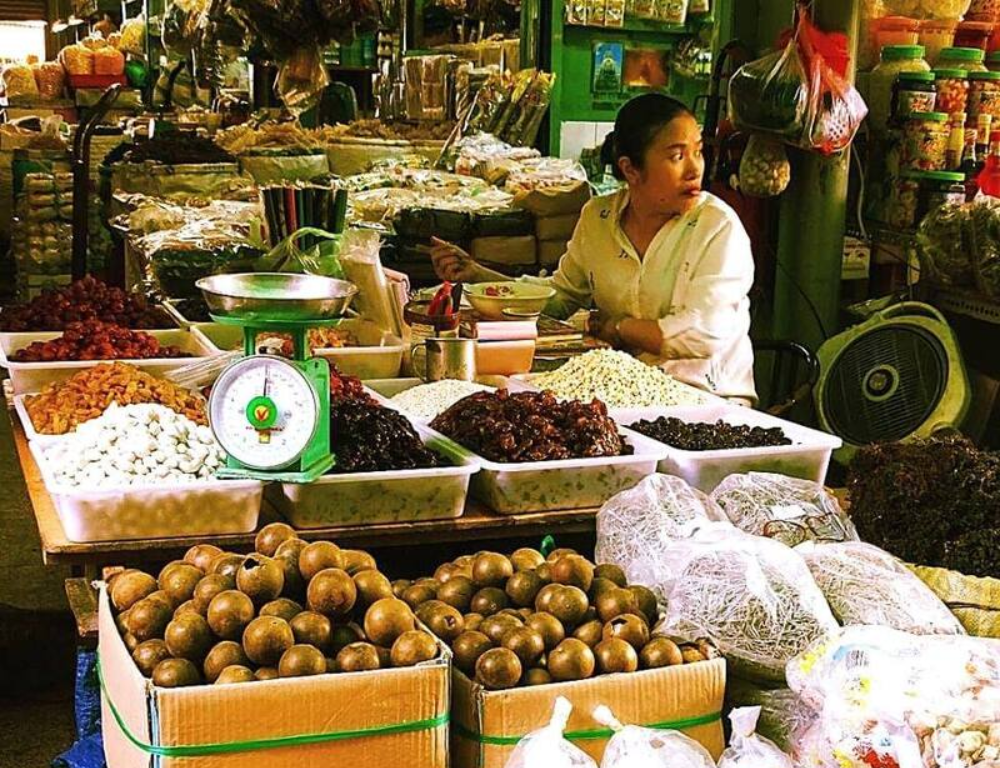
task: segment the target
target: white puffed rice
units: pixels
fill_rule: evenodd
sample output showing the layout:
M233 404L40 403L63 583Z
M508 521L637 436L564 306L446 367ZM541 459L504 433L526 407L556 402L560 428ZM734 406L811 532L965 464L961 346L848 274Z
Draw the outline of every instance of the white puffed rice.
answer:
M485 391L493 392L495 388L472 382L446 379L441 381L416 386L403 391L391 398L392 403L402 410L421 420L431 420L460 400L472 394Z

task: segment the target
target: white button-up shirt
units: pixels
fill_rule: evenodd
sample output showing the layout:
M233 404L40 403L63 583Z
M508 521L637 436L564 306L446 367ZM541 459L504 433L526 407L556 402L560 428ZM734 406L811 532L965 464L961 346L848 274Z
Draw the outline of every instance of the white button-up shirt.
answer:
M533 282L541 282L557 289L545 312L564 319L580 309L596 307L613 319L630 318L657 321L663 334L660 354L639 353L640 359L659 366L675 378L720 396L755 402L752 347L748 334L750 326L749 292L753 283L754 265L749 238L736 213L719 198L704 192L694 210L663 225L641 259L620 225L628 200L627 190L591 200L583 210L573 236L555 274L549 278L528 278Z

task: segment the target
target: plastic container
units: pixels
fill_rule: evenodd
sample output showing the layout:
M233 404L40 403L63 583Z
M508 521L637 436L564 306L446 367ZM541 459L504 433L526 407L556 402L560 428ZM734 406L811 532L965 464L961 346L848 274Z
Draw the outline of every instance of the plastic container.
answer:
M967 113L968 98L970 86L969 81L969 73L962 69L939 69L934 72L936 78L935 83L937 91L936 110L948 114Z
M895 86L893 113L894 119L897 123L904 123L912 113L923 113L934 112L937 99L937 89L935 83L935 75L931 72L904 72L898 76Z
M986 52L995 27L994 23L975 21L966 21L959 24L956 29L954 45L959 48L979 49Z
M997 23L1000 19L1000 0L972 0L968 11L965 15L966 21L975 21L991 23Z
M880 62L871 72L869 82L869 119L874 130L884 133L888 130L889 122L892 112L892 100L896 80L903 72L931 72L930 67L924 59L924 48L920 46L892 46L882 49Z
M888 16L883 18L873 20L869 29L873 47L877 52L888 46L913 46L919 43L920 21L903 16Z
M313 350L314 356L326 359L342 373L364 379L393 378L399 376L406 346L398 337L383 331L373 323L365 320L348 319L341 322L337 327L354 335L361 345L332 348L318 348ZM216 353L242 349L243 331L237 327L211 323L197 323L191 326L191 333Z
M935 171L944 170L946 153L950 131L947 114L937 112L912 114L904 127L904 141L902 157L902 167L910 170L927 171Z
M214 480L179 484L92 489L60 485L55 481L47 455L54 445L33 442L30 447L68 539L75 542L86 542L219 535L251 532L256 528L262 501L263 483L255 480Z
M62 336L62 332L0 333L0 367L7 368L9 373L15 395L39 392L49 383L63 381L79 372L109 361L103 360L36 362L26 363L10 362L9 356L36 341L48 341ZM176 346L188 354L185 358L157 358L137 360L118 360L158 376L192 363L192 358L211 356L218 353L185 329L147 331L162 344Z
M958 47L944 48L940 53L937 63L938 69L962 69L968 72L977 72L986 71L985 62L985 53L982 49L975 47Z
M989 114L996 120L1000 115L1000 72L987 72L970 73L970 86L968 104L968 117L970 125L975 125L980 115Z
M964 204L966 195L965 184L965 174L958 172L934 171L920 174L918 201L916 216L919 221L940 206L946 204Z
M383 523L399 523L460 517L464 511L471 477L479 470L479 463L451 441L424 427L416 425L416 429L425 444L449 460L452 466L426 469L326 475L309 484L284 483L268 488L268 497L293 527L312 528Z
M623 428L620 432L634 449L634 455L625 456L517 463L492 462L469 452L480 463L480 470L472 479L471 488L472 496L499 514L512 514L598 507L617 493L633 487L644 478L655 472L657 465L667 454L663 445Z
M793 444L787 446L709 451L686 451L664 445L667 455L659 463L658 471L678 476L705 493L711 493L720 482L731 474L751 472L772 472L822 483L825 479L832 453L843 445L840 438L737 405L724 403L704 406L612 410L610 415L625 426L643 419L653 419L663 416L672 416L687 422L712 423L721 420L729 424L781 428Z
M919 177L919 172L903 172L901 177L893 182L886 212L886 219L888 224L895 229L911 229L915 227L917 222L917 212L920 188Z
M884 0L884 6L889 13L908 16L919 19L929 19L958 20L962 18L969 8L970 0Z
M927 20L920 23L918 38L919 44L925 47L925 59L933 66L937 64L941 51L946 48L954 46L954 40L958 22L954 20Z
M363 383L372 395L383 404L402 412L416 424L422 424L430 421L400 408L390 399L400 393L426 383L422 379L413 377L378 380L368 380ZM505 388L512 392L527 391L536 391L536 388L518 379L494 375L481 375L476 377L475 381L480 384L498 389Z
M536 344L535 340L508 340L500 341L478 342L476 346L476 370L483 375L511 376L530 372L533 366Z

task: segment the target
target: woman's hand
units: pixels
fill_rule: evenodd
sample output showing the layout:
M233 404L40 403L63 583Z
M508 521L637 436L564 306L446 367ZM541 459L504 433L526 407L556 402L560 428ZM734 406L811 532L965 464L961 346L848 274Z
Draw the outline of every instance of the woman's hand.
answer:
M431 238L432 245L430 253L433 265L438 278L446 281L472 283L480 279L480 267L471 257L471 256L459 247L435 237Z

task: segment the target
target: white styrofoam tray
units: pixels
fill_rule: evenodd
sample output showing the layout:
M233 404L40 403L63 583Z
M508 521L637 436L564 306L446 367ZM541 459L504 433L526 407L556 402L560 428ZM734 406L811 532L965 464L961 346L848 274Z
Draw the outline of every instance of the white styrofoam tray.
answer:
M500 514L511 514L597 507L616 494L634 486L644 478L656 472L657 465L666 455L665 446L626 429L620 429L620 433L634 449L633 455L517 463L493 462L468 451L480 464L480 471L472 477L471 490L473 496Z
M8 369L15 394L39 392L47 384L65 380L82 370L92 368L102 363L116 362L107 360L33 362L13 362L9 359L14 353L36 341L48 341L60 337L63 332L40 332L36 333L0 333L0 367ZM177 346L188 355L177 358L125 359L116 361L129 364L158 376L191 363L193 358L210 356L217 353L185 329L147 331L163 345Z
M705 451L688 451L665 445L666 456L659 464L659 472L681 477L692 486L706 493L712 492L719 483L731 474L751 472L771 472L823 483L825 478L832 452L842 446L841 438L735 404L721 403L701 406L686 406L612 410L609 415L627 428L639 420L653 420L661 416L674 417L690 423L714 423L721 420L729 424L782 429L793 444L787 446Z
M433 419L425 419L400 407L392 401L392 397L420 385L428 383L418 377L405 378L374 379L364 381L364 385L371 395L382 404L404 413L416 424L423 424L428 423ZM484 375L476 377L475 382L496 389L505 388L512 392L529 391L536 391L536 388L516 378L501 376Z
M257 526L263 495L263 483L255 480L210 480L181 484L164 484L141 487L79 488L60 484L55 480L47 454L57 446L35 442L30 447L68 539L75 542L160 538L252 532Z
M346 319L338 325L339 329L351 332L359 340L359 346L351 346L313 349L313 356L324 358L336 366L341 373L363 379L389 379L399 376L406 346L401 339L390 333L384 331L371 321L358 319ZM241 328L214 323L196 323L191 326L191 331L203 344L217 352L242 350L243 332Z
M442 519L460 517L464 511L471 476L479 470L479 462L448 439L420 425L414 426L424 443L443 456L450 464L443 467L394 471L340 474L328 474L309 484L282 483L268 488L268 497L295 528L307 528Z

